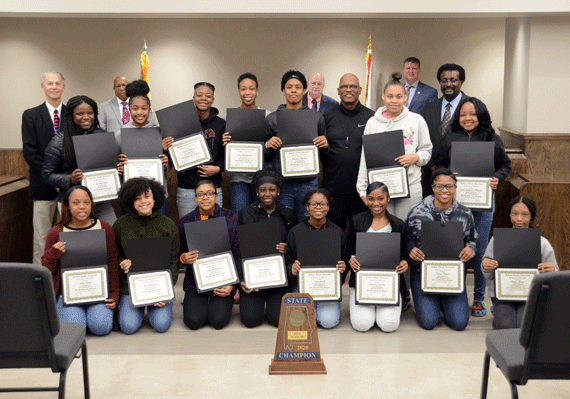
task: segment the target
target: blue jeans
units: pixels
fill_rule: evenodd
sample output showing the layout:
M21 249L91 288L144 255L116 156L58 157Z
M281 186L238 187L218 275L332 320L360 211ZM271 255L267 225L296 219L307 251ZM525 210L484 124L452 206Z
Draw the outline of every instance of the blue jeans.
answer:
M230 187L230 195L231 205L232 211L238 214L241 210L249 205L254 202L257 195L255 189L252 184L250 184L243 182L231 182Z
M57 301L57 306L59 317L61 322L68 322L80 324L87 328L92 334L101 336L107 334L111 331L113 324L113 310L109 309L104 303L100 303L89 305L82 305L64 306L62 296L60 295Z
M198 206L195 197L195 189L186 189L178 187L177 192L177 203L179 218L181 218L189 213L194 210ZM217 187L216 191L218 195L218 198L216 202L220 207L223 207L222 189Z
M442 309L446 324L454 330L461 331L465 329L469 320L469 306L467 294L455 295L426 294L421 291L421 274L419 269L412 269L410 275L410 279L413 298L417 321L421 327L427 330L432 330L439 322L441 318Z
M160 213L165 216L167 216L168 206L168 198L165 198L165 200L163 206L159 209L159 213Z
M329 329L336 327L339 323L340 319L340 302L315 302L315 315L317 324L324 328ZM299 287L297 283L293 288L291 292L298 293L299 291Z
M141 327L143 320L145 307L134 308L131 306L130 295L121 294L119 309L119 325L122 332L128 335L136 332ZM146 308L148 312L150 326L158 332L162 333L167 331L171 325L173 317L173 303L169 302L164 307L148 306Z
M474 258L474 298L475 301L484 301L486 285L486 280L482 272L481 265L489 240L490 231L492 225L495 208L495 199L493 196L493 207L491 212L473 212L474 220L474 226L479 236L476 243L476 252Z
M285 180L277 200L282 202L285 205L295 211L297 218L297 222L300 222L308 216L307 208L303 205L303 200L306 193L311 190L318 188L318 181L316 177L315 179L301 182L295 179L291 180Z

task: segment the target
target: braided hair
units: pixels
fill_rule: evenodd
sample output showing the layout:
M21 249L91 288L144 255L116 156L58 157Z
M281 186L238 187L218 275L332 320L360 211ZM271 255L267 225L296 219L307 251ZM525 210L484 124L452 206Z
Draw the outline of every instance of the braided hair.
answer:
M72 137L78 134L82 130L75 125L73 114L74 109L81 104L85 103L89 105L93 108L94 116L94 120L90 129L84 132L87 134L91 133L96 129L100 128L98 117L98 110L97 103L89 97L82 95L81 95L70 98L66 106L63 123L63 127L62 131L63 137L63 150L64 158L68 160L75 169L77 166L76 157L72 139Z

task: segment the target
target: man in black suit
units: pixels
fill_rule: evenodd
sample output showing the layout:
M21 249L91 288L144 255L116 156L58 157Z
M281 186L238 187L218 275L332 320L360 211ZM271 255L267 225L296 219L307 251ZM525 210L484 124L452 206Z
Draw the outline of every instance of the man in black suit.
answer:
M422 167L423 175L422 185L424 198L429 195L433 194L430 181L431 177L440 148L440 143L443 136L449 132L452 120L459 108L458 106L462 99L467 96L460 90L465 80L465 72L464 68L456 64L444 64L438 69L437 76L443 96L427 105L423 114L429 129L430 137L433 147L432 152L432 156L428 164Z
M41 264L41 258L43 254L47 235L57 216L57 192L55 188L46 185L42 182L41 177L45 149L53 136L61 131L63 127L63 116L65 112L65 106L62 102L62 96L65 90L65 81L63 76L60 72L52 70L43 74L41 78L41 87L45 94L47 100L37 107L26 110L22 117L22 130L23 152L24 157L29 166L30 193L33 201L33 227L34 231L33 248L33 264Z
M314 73L309 76L308 84L308 88L306 92L303 96L303 105L306 105L310 108L324 115L326 113L340 104L334 99L323 94L324 84L325 86L324 76L319 73Z

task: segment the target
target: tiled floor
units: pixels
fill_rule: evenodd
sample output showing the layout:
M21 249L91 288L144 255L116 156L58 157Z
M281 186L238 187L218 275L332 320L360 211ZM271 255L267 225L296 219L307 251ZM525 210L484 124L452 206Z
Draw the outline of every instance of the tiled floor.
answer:
M182 322L182 307L179 299L175 305L175 319L170 330L163 334L156 333L146 324L134 335L128 337L117 331L105 337L88 336L89 361L92 398L276 398L479 398L485 335L491 328L492 317L472 318L466 331L456 332L442 324L432 331L422 331L416 323L413 308L404 313L400 329L388 335L377 328L365 333L356 332L350 325L347 299L349 295L345 286L341 325L332 330L319 329L321 351L328 375L277 376L268 374L268 367L273 356L277 330L265 324L257 328L247 329L240 324L237 305L229 326L217 332L208 326L198 331L189 331ZM57 377L48 370L0 370L0 387L29 385L44 386L57 384ZM570 398L570 381L532 381L519 389L520 398ZM488 398L510 398L509 386L499 370L492 365ZM76 360L68 373L67 398L82 398L81 362ZM57 398L57 393L0 394L0 398ZM178 298L182 299L181 282L176 285ZM468 287L472 294L472 275L468 275Z

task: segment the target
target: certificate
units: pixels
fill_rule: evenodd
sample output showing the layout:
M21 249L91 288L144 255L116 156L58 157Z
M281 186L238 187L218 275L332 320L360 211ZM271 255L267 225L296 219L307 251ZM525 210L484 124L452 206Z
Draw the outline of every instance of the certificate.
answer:
M278 255L264 256L243 260L243 268L245 284L251 289L260 289L287 286L287 277L283 255L279 254Z
M134 177L143 177L155 180L162 185L163 183L163 166L161 160L158 158L154 159L129 159L127 163L124 166L124 182Z
M395 271L379 270L361 270L356 273L356 303L363 305L397 305L399 301L399 277Z
M73 269L66 269L62 270L62 289L63 301L66 306L71 305L81 305L99 302L104 302L108 297L108 287L107 270L104 266L100 267Z
M92 193L94 202L110 201L118 198L118 194L120 187L120 183L117 169L106 169L104 170L100 170L88 172L83 172L83 179L80 183L87 187Z
M495 288L496 298L500 300L517 301L526 301L530 287L531 282L534 276L538 274L538 269L504 268L497 268L495 271Z
M465 291L464 270L464 265L462 261L424 260L421 266L421 288L424 293L445 294L460 294Z
M316 146L311 144L312 145L289 146L280 148L280 157L283 175L285 178L317 176L320 173L318 149Z
M315 301L341 301L341 282L340 273L336 268L330 267L305 267L300 270L299 275L299 293L309 293Z
M231 142L226 145L225 154L225 159L226 171L231 172L255 172L262 169L263 145L262 143L245 142Z
M211 156L204 137L202 133L197 133L174 142L168 150L172 160L174 168L178 172L203 164L211 160Z
M490 183L490 178L484 177L463 177L457 176L457 188L455 197L459 203L473 209L485 211L491 211L493 195Z
M382 168L370 169L368 172L369 183L378 182L384 183L387 187L390 194L390 198L409 198L409 189L408 184L407 171L405 167L384 167Z
M198 292L200 293L209 291L229 285L235 284L239 282L232 254L231 252L226 252L221 254L199 258L196 262L192 265Z
M131 303L133 307L139 307L153 305L159 302L170 302L175 299L170 270L163 270L154 272L137 272L128 274L128 281Z

